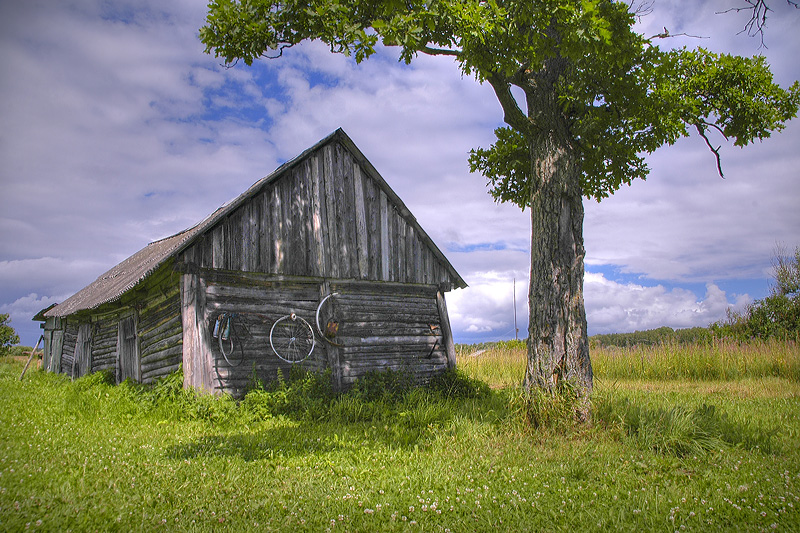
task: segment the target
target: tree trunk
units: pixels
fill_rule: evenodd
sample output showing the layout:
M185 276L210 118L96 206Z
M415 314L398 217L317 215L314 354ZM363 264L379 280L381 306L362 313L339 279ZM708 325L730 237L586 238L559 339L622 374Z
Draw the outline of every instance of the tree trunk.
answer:
M581 417L588 417L588 398L592 388L593 373L589 355L587 328L583 294L584 263L583 228L583 211L580 164L570 146L567 123L557 104L550 80L540 78L528 95L529 117L540 133L532 136L530 149L534 183L532 187L531 208L532 231L529 300L530 318L529 323L528 362L524 384L526 390L536 387L552 392L560 391L567 382L581 398Z
M591 392L593 375L589 354L587 328L583 296L584 256L582 229L584 215L577 163L569 150L557 145L551 135L532 148L533 159L541 184L532 196L531 207L532 234L529 303L530 308L528 362L524 384L527 390L537 387L553 392L557 390L568 381L585 400Z

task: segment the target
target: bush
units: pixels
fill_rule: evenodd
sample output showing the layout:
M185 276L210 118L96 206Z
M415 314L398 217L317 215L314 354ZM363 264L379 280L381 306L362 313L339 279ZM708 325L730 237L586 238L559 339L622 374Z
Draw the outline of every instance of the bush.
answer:
M10 314L0 314L0 355L7 355L11 346L20 342L20 340L14 329L7 324L10 322Z
M717 336L733 338L739 340L778 338L783 339L796 339L800 337L800 247L796 247L793 258L778 250L773 261L774 273L773 287L770 295L754 302L741 312L728 310L726 319L713 324L709 327Z
M290 416L306 420L317 420L326 416L331 402L336 396L333 389L330 369L320 373L306 371L298 367L292 367L289 377L286 381L280 371L276 380L270 383L266 389L260 388L253 388L246 395L241 406L257 418L264 419L280 415Z
M414 383L410 375L406 372L389 369L384 371L370 371L356 381L348 392L348 396L367 402L381 401L394 402L401 401L410 390L414 387Z
M759 339L766 340L770 338L787 339L797 339L800 335L800 297L796 296L792 297L786 295L774 294L761 300L757 300L750 305L742 312L733 311L729 309L725 320L714 323L710 327L716 336L730 338L742 341L753 339Z

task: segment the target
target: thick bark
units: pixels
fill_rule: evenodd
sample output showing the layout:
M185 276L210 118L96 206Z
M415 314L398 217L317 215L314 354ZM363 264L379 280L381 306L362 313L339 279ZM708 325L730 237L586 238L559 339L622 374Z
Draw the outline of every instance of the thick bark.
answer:
M553 84L564 67L554 61L531 82L527 95L529 118L539 132L531 136L530 149L534 183L532 188L531 207L532 232L529 301L530 308L528 362L524 384L526 388L536 387L555 392L568 382L585 401L592 390L593 373L589 356L587 328L583 294L584 263L583 228L583 210L579 163L571 146L567 120L557 103ZM588 415L584 401L581 415Z
M576 162L568 150L556 145L551 136L532 148L534 164L538 167L542 180L539 188L533 196L531 206L532 237L531 246L531 267L529 297L530 314L529 327L529 352L525 383L526 388L533 386L554 391L566 380L578 389L581 396L588 396L592 388L592 369L589 355L586 318L583 298L584 254L582 231L584 213L580 188L575 172Z

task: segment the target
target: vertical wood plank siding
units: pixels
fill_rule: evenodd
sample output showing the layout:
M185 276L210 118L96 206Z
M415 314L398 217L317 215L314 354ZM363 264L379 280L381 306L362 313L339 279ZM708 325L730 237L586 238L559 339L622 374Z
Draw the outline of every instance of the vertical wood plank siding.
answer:
M91 372L92 327L89 322L85 322L79 324L75 349L74 354L73 367L71 373L73 378L78 378Z
M280 178L268 183L209 230L206 237L195 240L192 252L185 251L184 256L191 255L193 263L202 268L340 279L360 279L433 285L453 283L451 275L420 235L407 210L397 205L341 144L332 143L311 154L301 163L286 171Z

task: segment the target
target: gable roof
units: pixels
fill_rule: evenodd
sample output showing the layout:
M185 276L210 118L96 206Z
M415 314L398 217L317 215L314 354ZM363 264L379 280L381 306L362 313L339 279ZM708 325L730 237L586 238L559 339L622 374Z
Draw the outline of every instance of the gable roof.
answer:
M169 237L153 242L100 276L95 281L52 309L44 310L44 317L64 317L80 311L95 309L104 304L119 300L123 294L132 289L169 260L190 246L204 233L259 192L266 186L284 175L291 169L302 162L311 154L331 142L338 142L349 150L353 157L378 185L398 208L406 221L416 229L422 241L447 270L455 287L464 288L467 284L419 224L402 201L341 128L340 128L254 184L238 197L222 206L195 226Z

